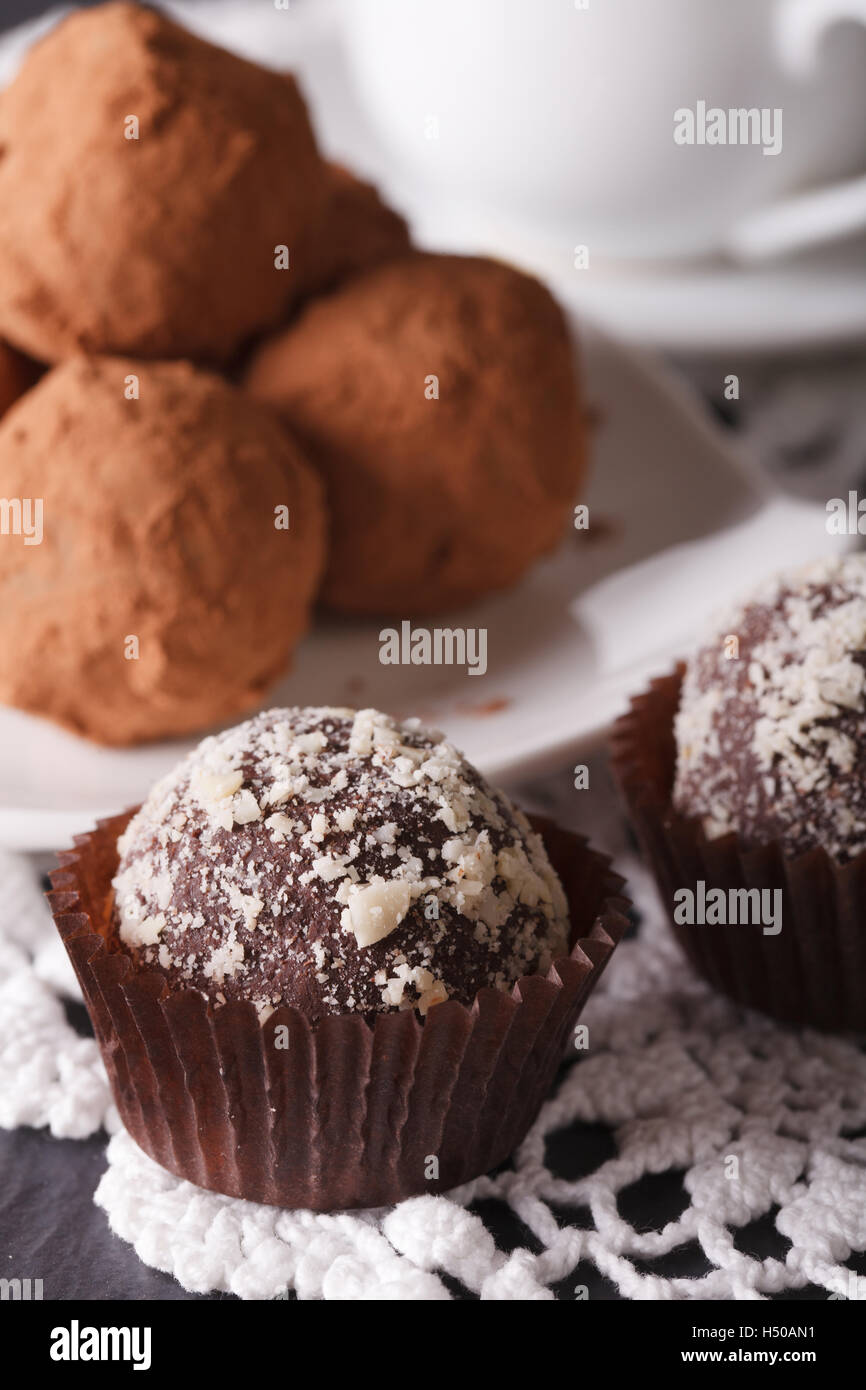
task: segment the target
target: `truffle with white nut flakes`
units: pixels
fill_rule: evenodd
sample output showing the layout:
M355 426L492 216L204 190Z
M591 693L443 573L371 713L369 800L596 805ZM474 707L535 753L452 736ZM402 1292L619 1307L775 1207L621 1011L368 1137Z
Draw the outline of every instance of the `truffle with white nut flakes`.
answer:
M439 735L411 720L402 724L374 710L272 709L223 734L207 739L155 788L120 840L113 915L121 944L136 960L162 971L174 988L196 988L218 1005L234 999L252 1000L263 1019L283 1003L295 1006L314 1022L327 1015L355 1012L366 1015L416 1008L423 1015L446 998L470 1004L481 987L505 988L568 952L569 920L565 895L540 839L520 812Z
M866 556L858 554L842 558L827 558L771 580L719 623L717 635L692 658L685 676L676 727L678 757L673 797L676 810L700 818L710 839L735 831L749 844L779 840L789 855L821 846L842 862L866 850Z

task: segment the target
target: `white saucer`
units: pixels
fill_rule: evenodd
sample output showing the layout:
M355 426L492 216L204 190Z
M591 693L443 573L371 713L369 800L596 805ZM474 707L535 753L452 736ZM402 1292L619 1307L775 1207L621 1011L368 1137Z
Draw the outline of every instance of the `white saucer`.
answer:
M555 274L552 267L537 267L561 298L578 312L586 312L618 337L679 354L802 353L866 343L866 246L860 243L787 261L746 269L719 261L699 268L616 268L612 266Z

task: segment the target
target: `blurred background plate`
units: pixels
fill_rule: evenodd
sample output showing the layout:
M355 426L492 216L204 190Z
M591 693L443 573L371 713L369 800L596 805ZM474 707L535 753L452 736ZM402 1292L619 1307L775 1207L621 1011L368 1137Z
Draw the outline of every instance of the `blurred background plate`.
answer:
M825 510L813 502L771 499L687 389L650 359L584 326L580 342L594 425L594 462L589 492L590 530L567 534L559 551L536 568L517 589L454 614L444 614L424 626L487 628L488 670L482 678L453 668L384 666L378 660L380 623L340 621L323 617L296 652L294 673L274 691L271 703L372 705L437 724L490 776L503 782L557 766L589 749L649 674L664 671L689 645L691 634L731 588L745 587L768 570L826 550ZM177 741L128 750L99 748L19 711L1 709L0 714L0 847L33 850L56 849L104 815L136 803L195 740Z
M489 775L507 782L559 766L589 749L649 674L666 669L687 647L718 600L777 568L828 550L823 499L836 493L838 483L817 482L811 502L768 494L765 470L744 463L731 434L716 427L683 380L637 348L620 346L607 332L636 343L722 353L705 386L718 408L726 372L743 372L748 410L763 398L747 372L742 350L847 342L866 335L866 280L857 243L739 269L716 253L695 262L592 259L592 270L575 270L570 213L548 232L454 188L436 190L431 161L463 151L467 126L452 146L424 140L421 117L408 129L375 116L389 82L364 83L364 46L335 0L297 0L285 11L269 3L209 2L166 5L193 27L251 57L298 71L312 104L323 150L376 180L396 206L407 212L421 241L443 249L486 250L538 270L578 318L590 398L596 416L589 533L570 533L557 554L535 569L518 589L436 622L488 629L488 671L483 678L446 668L383 667L378 661L380 625L322 620L296 653L294 672L273 694L273 703L370 704L439 724ZM127 750L100 749L17 711L0 710L0 846L53 850L102 815L139 801L192 741ZM5 80L48 19L5 36L0 44L0 81ZM506 154L525 131L491 125L484 109L483 144L499 139ZM798 416L810 401L808 381L777 403L785 419ZM461 90L440 86L435 96L448 134L448 102L457 113ZM474 92L475 54L467 48L465 91ZM802 429L827 433L816 404ZM449 0L451 21L462 24L465 12ZM381 70L381 55L374 42L367 50ZM556 36L547 48L556 74ZM525 158L516 191L533 165ZM861 456L852 427L850 451ZM854 465L836 470L854 480Z

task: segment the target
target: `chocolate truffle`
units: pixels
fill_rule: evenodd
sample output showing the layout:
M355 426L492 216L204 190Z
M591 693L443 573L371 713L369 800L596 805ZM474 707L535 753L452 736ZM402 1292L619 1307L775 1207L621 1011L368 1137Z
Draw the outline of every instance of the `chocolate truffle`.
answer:
M0 340L0 418L15 401L28 390L36 378L37 370L20 355Z
M119 2L76 12L34 46L15 81L0 97L0 329L15 345L44 361L56 361L76 350L223 361L250 335L277 322L296 291L290 269L277 268L276 247L287 246L290 257L320 213L326 179L302 99L292 77L270 72L196 38L155 10Z
M199 729L253 707L284 668L307 620L323 561L324 517L320 483L277 420L217 377L185 364L77 357L50 371L0 424L0 496L19 500L29 525L0 540L0 700L47 717L99 741L120 745Z
M572 350L562 313L548 292L535 280L495 261L416 253L361 274L331 295L307 307L294 325L265 344L250 363L245 385L255 396L276 405L324 476L332 516L331 555L323 590L325 602L346 612L423 613L465 603L516 581L534 560L556 546L584 471L583 439Z
M687 665L676 723L677 761L673 801L680 814L700 818L710 839L735 831L748 845L778 841L791 856L819 846L842 862L866 849L866 556L857 554L842 558L828 558L774 578L731 611Z
M554 956L568 953L569 920L566 898L540 839L523 816L442 737L411 720L401 724L372 709L273 709L204 742L155 787L120 839L113 912L119 940L137 961L163 972L174 988L195 988L214 1001L251 1000L264 1018L281 1003L296 1007L311 1020L354 1011L366 1016L415 1008L422 1014L446 998L470 1004L481 987L507 989L522 975L547 968Z
M328 168L327 196L322 213L308 236L303 239L293 262L300 294L306 297L323 292L364 269L407 253L411 247L408 228L404 219L384 203L374 186L357 178L341 166L331 163Z

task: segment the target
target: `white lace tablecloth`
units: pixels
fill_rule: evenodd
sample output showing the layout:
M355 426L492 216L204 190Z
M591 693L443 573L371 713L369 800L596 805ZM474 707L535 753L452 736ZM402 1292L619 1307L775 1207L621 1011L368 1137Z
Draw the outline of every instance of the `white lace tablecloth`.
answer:
M756 1299L811 1288L814 1296L866 1297L866 1279L856 1276L856 1252L866 1251L866 1052L855 1040L785 1030L756 1015L746 1016L695 978L666 930L645 871L633 851L603 764L592 765L590 792L576 792L565 777L524 792L523 802L591 833L595 843L613 853L641 913L638 931L622 943L582 1019L588 1026L588 1048L562 1074L558 1088L510 1165L445 1196L421 1196L387 1210L329 1215L285 1211L204 1192L158 1168L119 1128L95 1042L72 1031L61 1001L77 989L41 897L39 875L24 857L0 857L0 1127L44 1126L55 1136L81 1138L105 1128L108 1166L93 1195L114 1232L150 1266L170 1273L190 1292L226 1291L251 1300L285 1297L340 1299L448 1299L459 1293L508 1300L582 1296L585 1269L599 1271L625 1297L636 1299ZM682 1188L678 1212L656 1229L646 1229L622 1195L649 1176L667 1174ZM759 1258L741 1249L740 1231L770 1219L781 1254ZM498 1249L482 1213L508 1207L522 1239L508 1251ZM706 1272L693 1278L660 1272L677 1252L696 1248ZM586 1127L600 1127L611 1136L601 1162L587 1161Z

